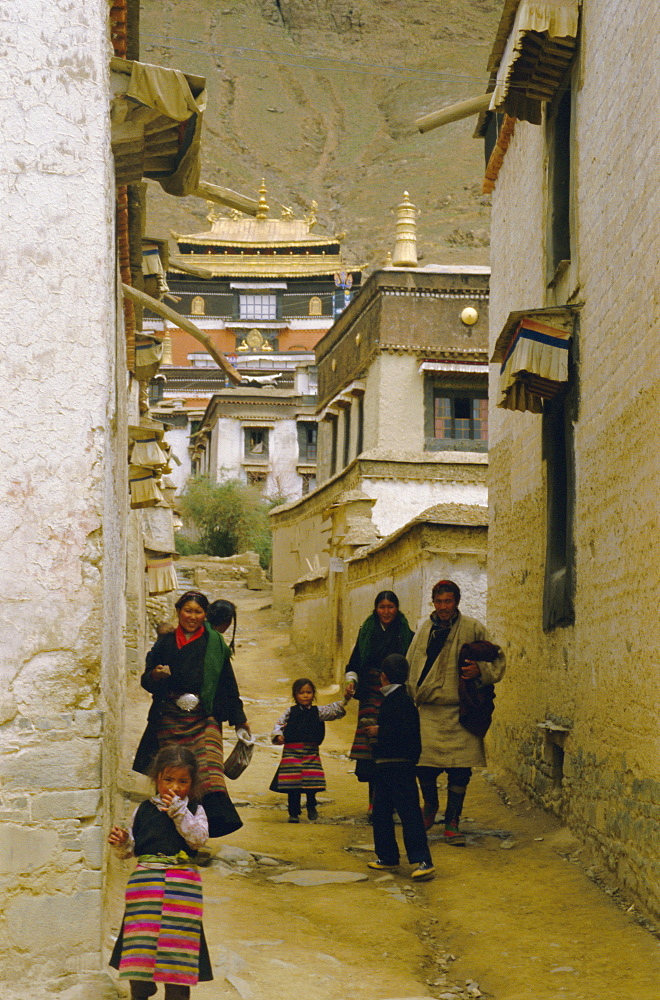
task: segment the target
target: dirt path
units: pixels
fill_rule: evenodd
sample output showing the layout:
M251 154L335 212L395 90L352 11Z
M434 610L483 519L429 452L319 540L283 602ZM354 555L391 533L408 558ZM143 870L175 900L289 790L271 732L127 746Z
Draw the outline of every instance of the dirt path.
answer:
M195 1000L241 997L245 1000L284 1000L299 993L307 1000L324 1000L486 996L501 1000L629 1000L658 1000L660 976L660 944L570 862L579 845L556 823L521 799L508 808L484 775L476 775L468 793L465 828L471 832L467 849L445 847L434 832L431 845L438 873L436 881L411 887L406 864L394 877L367 870L372 833L364 818L365 796L345 755L354 730L355 706L345 719L328 725L323 751L328 790L321 798L319 822L288 825L284 797L267 790L280 754L266 738L274 721L290 702L290 680L315 670L291 654L286 623L266 605L269 595L224 588L223 595L239 601L239 644L235 664L248 718L259 740L250 768L229 789L246 825L235 835L210 844L221 855L204 871L205 925L216 979L193 990ZM293 868L367 875L364 880L343 884L297 885L271 880ZM131 702L127 747L134 748L145 718L149 699L140 693ZM123 874L118 871L112 905L119 917ZM321 691L320 703L335 700L335 691Z

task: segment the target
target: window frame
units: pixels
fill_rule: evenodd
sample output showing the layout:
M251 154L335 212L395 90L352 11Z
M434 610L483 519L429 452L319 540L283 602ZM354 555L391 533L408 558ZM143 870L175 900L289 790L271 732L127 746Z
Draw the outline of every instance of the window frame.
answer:
M269 459L269 427L257 426L243 426L244 437L243 444L244 457L243 461L249 464L267 463ZM263 434L263 440L264 448L262 452L256 453L252 452L249 448L249 436L256 433Z
M239 321L248 322L271 322L276 321L279 317L279 301L277 293L269 293L242 291L238 293L238 307L237 309ZM268 305L267 314L265 314L263 309L259 310L255 308L256 304L256 300L269 300ZM252 309L246 308L252 305ZM248 304L247 300L251 300Z
M425 432L424 451L455 451L488 452L488 438L435 438L435 401L437 397L441 397L453 399L479 399L488 400L488 387L485 379L479 382L473 380L465 384L449 384L441 379L431 378L425 380L425 398L424 402Z

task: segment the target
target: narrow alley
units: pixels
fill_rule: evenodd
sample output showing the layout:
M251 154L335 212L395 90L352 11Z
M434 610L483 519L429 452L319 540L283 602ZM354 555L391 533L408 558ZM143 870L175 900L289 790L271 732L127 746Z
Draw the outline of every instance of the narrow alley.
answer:
M469 836L466 850L447 847L434 832L430 840L437 872L435 882L412 886L406 865L393 875L369 871L365 863L373 857L364 786L357 784L347 752L355 723L355 706L350 704L346 719L328 726L322 754L329 789L320 798L319 821L312 825L303 817L299 826L288 826L285 799L268 789L280 752L269 741L271 726L290 701L290 684L298 675L315 675L314 666L291 652L287 623L271 608L269 592L250 592L228 583L219 594L238 603L236 672L249 721L258 740L251 766L229 788L245 826L231 837L209 842L215 857L203 871L206 933L216 980L195 988L196 1000L239 996L244 1000L278 1000L300 991L309 1000L490 997L500 1000L599 1000L619 997L656 1000L660 978L660 947L657 939L590 879L581 866L579 844L563 827L512 789L499 793L493 773L476 774L467 799L465 829ZM116 820L124 822L147 789L146 780L129 769L150 701L134 676L131 683L120 787L125 795ZM121 917L124 883L132 864L112 861L112 930L116 933ZM319 690L319 704L332 701L338 696L335 689Z

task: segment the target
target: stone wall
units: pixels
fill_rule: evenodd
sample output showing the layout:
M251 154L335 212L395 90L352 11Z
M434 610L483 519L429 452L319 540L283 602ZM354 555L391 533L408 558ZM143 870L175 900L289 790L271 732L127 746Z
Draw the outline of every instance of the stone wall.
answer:
M498 759L515 773L532 796L566 820L601 861L617 874L622 886L656 916L660 915L660 852L657 836L660 808L658 737L660 694L657 607L660 557L656 515L660 478L658 449L649 431L660 404L657 275L660 248L654 126L647 110L655 104L656 12L650 7L591 0L582 4L581 50L574 69L573 157L574 197L574 251L566 293L582 303L578 337L579 412L575 426L575 625L544 633L542 619L546 525L546 470L541 447L541 417L491 409L489 611L492 628L507 648L509 667L502 683L492 736ZM509 311L552 304L552 290L546 290L544 255L544 128L518 123L494 193L492 231L491 342L497 335ZM619 59L623 38L629 59Z
M3 360L3 426L0 519L0 571L4 610L0 627L0 992L4 998L57 996L87 1000L116 995L104 970L101 951L104 895L104 843L112 809L110 781L116 761L124 674L124 619L126 479L126 368L116 323L113 184L108 121L108 6L100 0L78 5L73 20L69 0L30 0L22 5L5 5L3 76L3 167L0 176L4 214L0 309L7 334Z
M403 612L414 631L419 620L432 610L430 596L432 587L438 579L451 578L461 587L463 596L461 606L465 613L486 621L486 565L487 533L485 510L477 512L465 506L446 507L439 505L380 542L361 550L356 556L345 561L344 572L324 572L299 580L294 587L292 642L306 657L316 676L324 680L340 681L356 640L360 625L373 609L374 599L379 591L386 589L396 592Z

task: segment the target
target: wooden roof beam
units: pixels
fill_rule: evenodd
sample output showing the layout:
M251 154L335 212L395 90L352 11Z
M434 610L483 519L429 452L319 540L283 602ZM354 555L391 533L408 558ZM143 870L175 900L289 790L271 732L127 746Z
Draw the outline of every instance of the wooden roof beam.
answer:
M452 122L476 115L488 109L490 105L491 95L487 93L449 106L418 119L415 123L420 133L424 133Z
M259 205L258 201L226 188L201 180L197 189L193 192L194 196L231 208L252 216L256 216Z

